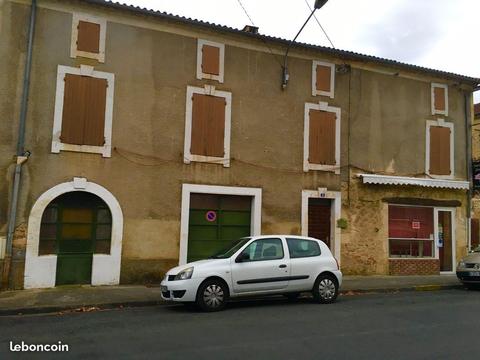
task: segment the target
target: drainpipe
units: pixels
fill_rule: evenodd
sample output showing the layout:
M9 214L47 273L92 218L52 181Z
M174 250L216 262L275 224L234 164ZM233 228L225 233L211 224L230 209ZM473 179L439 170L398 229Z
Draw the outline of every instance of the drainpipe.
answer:
M471 231L471 213L472 191L473 186L472 175L472 137L471 106L471 96L473 96L473 93L465 93L465 112L466 128L466 163L467 177L470 185L467 194L467 204L466 211L467 225L466 229L467 239L467 251L470 245Z
M27 43L27 51L24 71L23 88L21 103L19 125L16 158L16 162L13 180L13 186L8 218L7 236L3 275L2 279L4 284L10 288L12 287L12 260L13 238L15 230L18 200L20 188L20 184L22 168L22 164L26 162L30 154L30 152L24 150L25 138L25 129L26 117L28 106L28 99L31 68L34 31L36 18L37 4L37 0L32 0Z

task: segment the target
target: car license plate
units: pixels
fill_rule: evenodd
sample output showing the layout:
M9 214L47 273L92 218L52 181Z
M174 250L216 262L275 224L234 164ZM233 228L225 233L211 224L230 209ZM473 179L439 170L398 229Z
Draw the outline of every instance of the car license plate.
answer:
M167 292L168 290L167 286L161 285L160 288L161 292Z
M470 272L470 276L480 276L480 271L472 271L474 272Z

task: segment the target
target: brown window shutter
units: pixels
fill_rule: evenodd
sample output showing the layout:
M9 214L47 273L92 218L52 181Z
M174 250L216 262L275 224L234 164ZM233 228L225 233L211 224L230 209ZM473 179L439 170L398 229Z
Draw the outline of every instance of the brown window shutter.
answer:
M316 88L319 92L320 91L330 92L331 88L331 67L327 66L319 65L317 65L316 70Z
M206 96L199 94L193 94L192 103L192 118L191 141L191 146L190 153L196 155L205 155L206 153L205 145L206 131L206 125L207 109Z
M84 145L103 146L105 142L104 132L105 120L106 99L107 83L107 79L102 79L89 77L85 77L84 81L86 82L85 106L84 131Z
M219 75L220 71L220 50L218 47L207 45L202 45L202 72L208 74Z
M446 108L445 103L445 89L441 87L434 87L434 106L435 110L441 111L445 111Z
M208 118L207 139L206 148L207 156L224 157L224 145L225 123L225 98L221 97L208 96L209 100L209 108L210 110Z
M85 21L79 21L78 27L77 50L82 51L94 53L99 53L100 33L100 25L98 24Z
M475 218L472 218L471 221L471 247L472 249L475 248L480 245L480 223L479 219Z
M225 99L222 97L217 97L206 95L194 94L193 97L191 147L190 152L195 155L199 155L217 157L224 157L224 142L225 120Z
M65 82L62 121L61 137L60 138L62 143L82 145L83 141L84 125L85 103L85 87L86 85L82 76L78 75L66 74L64 80Z
M313 164L328 165L335 165L336 163L335 157L336 143L336 115L335 113L316 110L310 110L309 115L309 163Z
M430 126L430 166L429 173L435 175L451 175L450 162L450 129L446 127L434 126Z

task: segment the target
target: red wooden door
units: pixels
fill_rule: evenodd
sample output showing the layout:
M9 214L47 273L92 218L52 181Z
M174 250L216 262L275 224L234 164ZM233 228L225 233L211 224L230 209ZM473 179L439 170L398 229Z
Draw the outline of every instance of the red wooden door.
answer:
M308 236L313 237L319 239L323 241L331 248L331 204L331 200L327 199L309 198L308 203Z

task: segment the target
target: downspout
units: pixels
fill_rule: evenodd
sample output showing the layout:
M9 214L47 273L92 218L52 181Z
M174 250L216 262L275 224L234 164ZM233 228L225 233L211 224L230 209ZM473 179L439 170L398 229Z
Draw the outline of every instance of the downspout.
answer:
M22 164L26 162L30 153L25 151L24 147L25 143L25 137L26 117L27 113L32 57L33 42L37 7L37 0L32 0L31 7L27 44L27 51L24 71L23 88L20 111L18 137L16 155L16 162L13 180L13 186L11 200L8 217L7 236L3 275L2 279L4 284L11 288L12 286L12 260L13 240L16 222L17 209L20 187L21 174L22 170Z
M467 219L466 229L467 243L467 249L468 251L470 246L471 232L471 209L473 181L472 180L472 133L471 110L471 97L473 96L473 92L471 93L465 93L465 121L466 143L466 168L467 178L470 185L467 191L466 220Z

